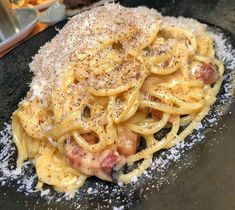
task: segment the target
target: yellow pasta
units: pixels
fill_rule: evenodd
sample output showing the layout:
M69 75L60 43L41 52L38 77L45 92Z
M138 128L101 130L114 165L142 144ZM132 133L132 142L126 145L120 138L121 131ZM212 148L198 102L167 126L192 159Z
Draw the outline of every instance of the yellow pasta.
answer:
M196 28L185 20L183 28L175 18L175 25L166 21L168 20L155 11L142 7L129 9L115 4L108 4L81 14L72 18L61 32L49 43L44 46L34 58L31 67L35 74L29 93L12 116L12 124L14 140L18 150L18 157L17 164L20 168L24 160L30 159L35 166L39 181L36 189L42 188L44 183L51 185L59 192L72 192L81 187L88 176L96 176L107 181L129 183L135 177L139 176L151 165L154 152L172 147L190 135L197 125L208 113L215 100L221 85L224 69L223 64L215 58L213 42L202 25L195 21ZM154 134L167 128L171 128L163 139L155 139ZM131 165L141 161L136 168L127 173L123 169L125 164ZM141 136L146 143L146 149L138 151ZM179 130L180 126L186 126L181 133ZM77 23L83 23L77 29Z

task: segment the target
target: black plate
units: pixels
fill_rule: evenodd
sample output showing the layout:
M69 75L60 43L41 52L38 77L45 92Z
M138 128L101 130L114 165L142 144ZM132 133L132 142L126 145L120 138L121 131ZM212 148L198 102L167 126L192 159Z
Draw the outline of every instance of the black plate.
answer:
M69 201L63 198L51 189L49 196L56 196L50 200L48 195L41 197L39 193L34 192L30 193L26 190L27 186L21 188L17 181L23 178L19 176L17 180L5 180L1 182L0 193L1 197L0 202L0 210L29 209L33 209L37 210L46 209L57 209L57 210L78 208L85 209L93 209L97 208L112 209L115 207L135 209L164 209L175 210L192 209L235 210L235 154L234 150L235 146L235 114L234 85L232 86L234 71L227 69L224 83L218 99L212 110L207 118L203 120L202 127L186 140L190 143L203 136L206 138L196 142L192 148L186 147L180 151L181 155L177 161L169 161L165 170L161 171L157 168L150 173L151 177L145 175L136 182L123 187L108 183L103 182L94 178L89 179L88 181L75 198ZM0 131L4 126L4 122L9 122L12 112L16 109L19 102L26 94L32 75L29 71L28 65L31 61L33 55L37 53L39 47L52 38L57 32L56 28L60 28L67 22L65 21L52 27L28 40L2 58L0 62ZM165 15L192 17L207 23L218 26L223 29L223 32L228 39L228 43L234 46L235 28L235 0L207 0L172 0L140 1L130 0L120 2L126 6L133 6L144 5L155 8ZM25 169L25 174L29 175L33 173L33 167L30 166ZM156 155L163 158L167 156L167 152ZM216 31L220 33L221 29L211 26ZM217 117L216 123L209 117ZM14 167L14 156L11 163ZM0 143L0 149L2 152L3 147ZM229 91L227 86L231 87Z

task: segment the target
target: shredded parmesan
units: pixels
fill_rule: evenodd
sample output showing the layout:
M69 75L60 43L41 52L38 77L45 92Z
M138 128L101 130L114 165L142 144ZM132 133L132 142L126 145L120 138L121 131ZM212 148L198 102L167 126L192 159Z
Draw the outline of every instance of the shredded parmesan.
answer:
M162 16L155 10L150 10L145 7L139 7L132 10L129 9L117 4L106 4L102 7L99 7L74 16L54 38L43 46L34 57L30 67L31 70L35 75L31 84L31 94L29 94L32 98L37 97L42 99L48 95L54 87L60 85L62 81L64 73L74 62L78 57L89 55L89 50L102 44L116 37L124 36L124 35L134 28L139 31L139 36L138 40L133 40L133 45L137 45L137 42L142 42L153 29L155 24L160 23ZM104 82L115 77L115 75L110 75ZM82 72L83 68L79 68L78 71ZM94 81L94 77L89 80ZM122 30L119 30L121 26Z

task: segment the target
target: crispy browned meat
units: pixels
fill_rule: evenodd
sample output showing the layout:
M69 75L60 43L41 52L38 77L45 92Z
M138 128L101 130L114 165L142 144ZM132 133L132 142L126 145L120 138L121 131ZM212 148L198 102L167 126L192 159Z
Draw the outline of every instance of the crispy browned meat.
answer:
M135 133L127 128L119 128L118 131L118 138L117 151L118 151L120 155L129 156L135 154L139 145L140 141L140 135L136 133Z
M213 84L217 81L219 77L219 72L215 69L217 68L210 63L204 63L198 72L196 72L196 78L198 79L202 79L204 83L209 85Z

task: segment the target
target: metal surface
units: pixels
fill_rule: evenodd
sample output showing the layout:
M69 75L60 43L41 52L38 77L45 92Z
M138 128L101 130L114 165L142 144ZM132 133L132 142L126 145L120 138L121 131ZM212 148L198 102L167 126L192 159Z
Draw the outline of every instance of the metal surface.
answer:
M14 34L19 32L19 24L14 10L12 10L10 4L8 0L1 0L0 3L0 41L6 40L7 39Z
M18 42L25 38L33 29L38 21L39 15L38 11L32 8L23 8L21 9L16 9L16 15L18 22L19 27L17 31L18 32L16 32L12 34L0 43L0 53L13 46ZM1 19L0 21L1 23Z

